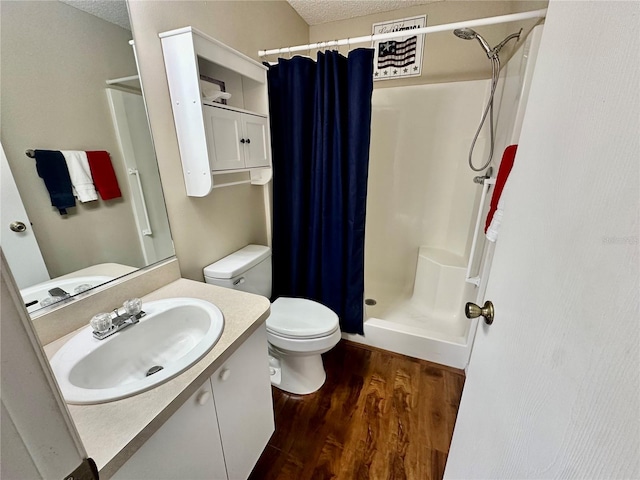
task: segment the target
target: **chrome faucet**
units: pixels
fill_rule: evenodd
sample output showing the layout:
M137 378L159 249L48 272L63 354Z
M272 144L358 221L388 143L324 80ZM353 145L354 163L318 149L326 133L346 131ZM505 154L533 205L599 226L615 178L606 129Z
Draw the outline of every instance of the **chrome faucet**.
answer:
M109 313L104 312L96 314L90 321L90 325L93 329L93 335L96 339L101 340L105 339L113 334L139 322L140 318L146 315L142 308L142 301L138 298L134 298L125 301L122 307L117 308Z
M63 289L59 287L55 287L49 290L48 289L48 294L52 297L59 297L66 298L70 296L70 294Z

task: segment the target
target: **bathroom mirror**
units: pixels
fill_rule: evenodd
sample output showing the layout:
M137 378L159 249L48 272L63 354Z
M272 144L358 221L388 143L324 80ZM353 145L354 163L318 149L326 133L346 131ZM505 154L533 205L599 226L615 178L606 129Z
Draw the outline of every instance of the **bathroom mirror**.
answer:
M3 149L2 245L12 271L31 314L53 301L105 283L174 255L173 247L154 149L141 90L124 1L111 2L113 17L110 22L74 7L82 2L56 1L1 2L1 110L1 141ZM122 196L109 200L79 202L63 216L51 204L49 194L36 169L35 159L25 155L28 149L108 151ZM8 199L11 177L19 193ZM26 221L18 222L22 207L26 213Z

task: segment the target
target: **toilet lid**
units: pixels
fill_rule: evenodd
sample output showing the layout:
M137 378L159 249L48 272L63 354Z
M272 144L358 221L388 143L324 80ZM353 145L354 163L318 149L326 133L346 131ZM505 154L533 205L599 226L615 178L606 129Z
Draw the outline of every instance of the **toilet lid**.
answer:
M271 312L266 322L267 330L275 335L291 338L316 338L329 335L339 328L339 318L330 308L311 300L299 298L280 297L271 304Z

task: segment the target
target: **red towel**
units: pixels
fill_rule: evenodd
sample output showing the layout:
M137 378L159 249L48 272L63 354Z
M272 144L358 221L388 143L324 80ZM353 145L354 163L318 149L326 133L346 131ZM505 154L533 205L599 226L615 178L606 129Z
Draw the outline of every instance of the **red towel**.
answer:
M105 151L86 151L87 156L90 169L96 189L103 200L111 200L122 196L118 183L110 158L109 153Z
M499 168L493 193L490 204L490 208L487 217L485 225L485 233L487 232L497 208L499 200L508 177L513 166L517 148L517 145L510 145L505 150Z

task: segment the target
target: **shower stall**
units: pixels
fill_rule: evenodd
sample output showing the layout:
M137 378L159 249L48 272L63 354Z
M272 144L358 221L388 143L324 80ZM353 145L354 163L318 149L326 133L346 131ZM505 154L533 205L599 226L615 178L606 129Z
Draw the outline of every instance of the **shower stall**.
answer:
M364 336L343 334L344 338L457 368L464 368L468 361L478 321L465 318L464 305L468 301L482 304L493 244L485 241L482 229L473 242L476 225L483 225L491 192L483 197L490 186L474 183L475 172L467 164L470 144L475 143L473 158L474 165L484 165L491 149L491 136L489 120L474 140L475 134L492 92L492 80L481 80L374 89L365 242L365 313ZM536 55L543 27L538 25L519 45L517 51L501 71L494 95L495 141L492 165L496 170L506 145L517 144Z

